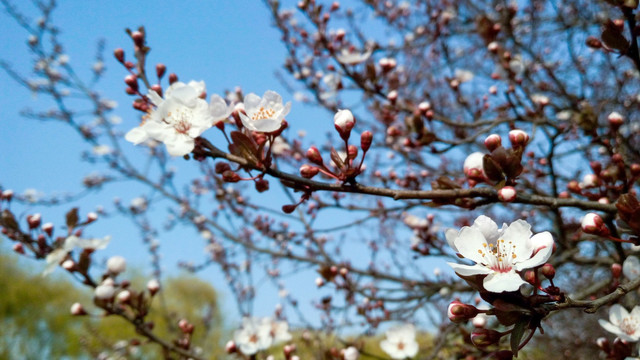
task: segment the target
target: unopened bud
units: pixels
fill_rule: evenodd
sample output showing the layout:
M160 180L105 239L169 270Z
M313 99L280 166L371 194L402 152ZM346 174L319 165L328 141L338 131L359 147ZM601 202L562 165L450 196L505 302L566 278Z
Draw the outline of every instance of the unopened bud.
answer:
M13 251L19 254L23 254L25 253L23 244L21 243L15 243L13 246Z
M300 168L300 175L305 178L310 179L317 175L319 171L319 169L318 168L307 164L303 164Z
M516 130L511 130L509 133L509 138L513 148L519 147L523 147L528 143L529 139L529 135L524 131L519 129L514 129Z
M586 40L586 45L591 48L596 49L598 49L602 47L602 43L600 40L593 36L589 36Z
M373 136L371 132L372 131L366 131L361 134L361 148L363 152L367 152L371 145Z
M116 275L121 273L125 271L126 269L126 260L124 257L120 256L113 256L107 260L107 269L109 273Z
M74 270L76 265L74 261L70 259L68 259L63 262L61 266L66 270L68 271L72 271Z
M347 158L351 160L355 159L357 156L358 152L358 148L354 145L349 145L347 148Z
M145 38L143 33L139 31L135 31L131 33L131 38L133 39L134 43L137 47L143 47Z
M621 276L623 268L619 263L615 263L611 265L611 270L613 278L618 278Z
M536 274L534 270L527 270L524 275L524 280L530 284L535 285L533 286L537 285L536 282L537 284Z
M174 73L170 73L169 76L168 81L169 79L169 84L172 84L178 81L178 76Z
M577 180L571 180L567 185L568 192L569 191L573 193L581 193L582 190Z
M215 164L215 173L220 174L224 173L226 171L230 171L231 169L230 165L227 163L223 162L219 162Z
M321 287L325 284L325 280L323 278L319 277L315 279L315 283L317 287Z
M257 191L261 193L266 191L269 190L269 184L268 180L264 179L257 179L255 182L255 187Z
M230 341L227 342L225 346L225 350L227 353L228 354L232 354L236 352L237 352L237 347L235 343L235 342L230 340Z
M463 165L463 169L465 174L468 178L481 181L485 179L485 174L484 170L483 163L484 154L480 152L474 152L468 156L465 160Z
M131 299L131 292L128 290L124 290L120 292L119 292L117 296L116 297L117 301L124 304L128 303Z
M150 292L152 296L156 294L160 289L160 284L158 280L156 279L152 279L148 281L147 286L148 291Z
M501 137L497 134L491 134L485 139L484 144L487 149L491 152L493 151L502 145L501 141Z
M74 303L71 307L70 309L70 313L75 316L87 315L86 314L86 312L83 307L82 304L78 303Z
M483 313L480 313L472 319L472 325L477 328L483 328L486 326L487 322L487 315Z
M30 229L34 229L40 226L41 222L41 214L37 213L32 215L27 216L27 222L29 226Z
M510 186L506 186L498 190L498 199L503 202L510 202L515 200L517 195L517 193L514 187Z
M233 183L238 182L242 179L241 178L237 173L230 170L227 170L222 174L223 178L224 181L227 182Z
M178 324L179 327L183 333L188 334L192 334L194 330L194 326L191 324L185 319L181 319Z
M137 91L139 89L138 80L137 76L130 74L131 75L127 75L124 80L126 85L128 85L133 91Z
M48 223L43 224L41 228L47 235L51 237L53 232L54 226L52 223L48 222Z
M585 233L604 236L609 235L609 231L600 215L593 213L587 213L583 218L581 222L581 228Z
M452 322L459 323L465 322L475 317L479 313L478 309L474 306L463 303L455 299L448 307L448 317Z
M166 71L166 65L160 63L156 65L156 74L159 80L160 79L161 79L165 73Z
M471 342L476 346L480 348L486 347L490 345L497 344L502 336L500 332L494 330L488 329L480 328L474 330L471 335Z
M555 274L555 269L552 264L546 263L546 264L542 266L541 271L542 275L544 275L547 279L551 280L554 278Z
M297 207L297 205L293 204L290 204L282 206L282 211L285 213L289 214L293 212Z
M346 109L344 110L338 110L334 116L334 124L336 129L339 133L342 139L348 139L351 131L355 125L356 120L351 111Z
M124 61L124 51L122 48L118 48L114 50L114 56L117 60L118 62L123 63Z
M606 353L609 353L610 349L609 343L608 339L604 337L601 337L596 340L596 342L597 346Z
M313 163L319 165L323 165L323 160L318 149L314 146L312 146L307 150L306 155L307 159Z
M491 52L495 54L497 53L499 49L499 45L497 42L493 41L488 44L487 49Z

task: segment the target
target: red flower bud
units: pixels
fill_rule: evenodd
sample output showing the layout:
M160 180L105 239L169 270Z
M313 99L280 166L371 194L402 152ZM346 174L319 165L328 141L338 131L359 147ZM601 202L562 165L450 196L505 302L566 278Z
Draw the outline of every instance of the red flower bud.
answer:
M490 345L497 344L502 336L502 333L494 330L481 328L477 328L472 332L471 337L471 341L475 346L480 348L489 346Z
M323 165L323 160L320 154L318 149L314 146L311 146L307 151L306 155L308 160L315 164L319 165Z
M490 152L493 151L502 145L501 141L501 137L497 134L491 134L485 139L484 144L485 146Z
M172 84L178 81L178 77L175 73L171 73L170 75L169 73L169 83Z
M165 73L166 71L166 65L160 63L156 65L156 72L158 79L161 79Z
M371 145L373 136L371 132L372 131L366 131L361 134L361 148L363 152L367 152Z
M458 300L454 300L448 307L448 318L453 322L458 323L465 322L475 317L480 311L474 306L462 303Z
M123 63L124 61L124 51L122 48L118 48L114 50L114 56L117 60L118 62Z
M555 274L555 269L552 264L546 263L548 264L543 265L541 269L541 273L548 279L551 280L554 278Z
M228 171L223 172L222 176L224 181L233 183L238 182L242 179L241 178L237 173L230 170L226 170Z

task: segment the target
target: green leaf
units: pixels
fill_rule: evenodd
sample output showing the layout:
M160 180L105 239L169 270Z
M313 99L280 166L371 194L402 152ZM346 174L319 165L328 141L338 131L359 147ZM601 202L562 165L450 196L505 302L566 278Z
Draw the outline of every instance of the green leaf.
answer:
M510 338L510 342L511 350L517 358L518 349L522 338L529 323L528 319L525 319L516 323L513 328Z

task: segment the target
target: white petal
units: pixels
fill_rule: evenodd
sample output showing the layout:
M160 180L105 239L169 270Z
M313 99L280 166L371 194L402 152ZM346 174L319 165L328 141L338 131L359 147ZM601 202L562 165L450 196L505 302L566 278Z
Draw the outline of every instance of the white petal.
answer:
M447 229L445 232L445 237L450 247L457 253L459 252L454 243L457 237L458 237L459 231L454 229Z
M483 234L479 229L472 227L463 227L460 231L458 236L455 241L455 245L461 255L466 258L472 260L477 263L483 263L483 258L479 251L480 250L486 250L487 243Z
M637 278L640 274L640 260L635 256L630 256L625 259L622 267L623 273L627 279L631 280Z
M152 90L149 90L147 96L152 103L156 106L160 106L162 104L163 100L156 91Z
M136 145L141 143L147 140L148 139L148 135L146 131L141 127L137 127L132 129L125 135L125 139L130 142L131 142Z
M627 310L622 306L618 304L613 304L615 305L612 305L609 311L609 319L611 323L617 326L620 325L623 319L629 317L629 314Z
M532 235L530 228L532 227L524 220L516 220L507 227L502 235L502 239L507 243L511 243L513 247L513 252L516 256L516 262L522 261L530 258L533 252L533 247L530 239Z
M258 108L262 99L254 93L250 93L245 96L244 101L245 111L249 112L251 108L251 112L252 111L257 108Z
M452 267L454 271L460 275L465 276L477 275L488 274L493 271L485 266L477 264L472 266L454 263L448 262L448 264Z
M218 121L223 120L229 117L232 111L223 98L216 94L211 96L210 101L209 108L210 112L214 119L214 121Z
M504 273L493 272L486 277L483 282L483 287L488 291L498 293L506 291L514 291L518 290L521 285L527 283L521 279L520 275L513 271L512 272Z
M419 349L419 347L418 343L414 341L410 341L410 342L403 344L405 345L404 350L406 356L408 357L412 357L416 355Z
M282 97L276 92L271 90L267 90L263 95L263 99L269 103L269 102L273 102L277 104L282 104Z
M498 233L498 228L496 223L490 218L484 215L481 215L474 221L473 226L477 228L481 231L487 241L496 241Z
M165 142L167 149L168 153L172 156L183 156L190 153L194 148L195 146L193 138L186 136L178 136L175 141L169 141Z

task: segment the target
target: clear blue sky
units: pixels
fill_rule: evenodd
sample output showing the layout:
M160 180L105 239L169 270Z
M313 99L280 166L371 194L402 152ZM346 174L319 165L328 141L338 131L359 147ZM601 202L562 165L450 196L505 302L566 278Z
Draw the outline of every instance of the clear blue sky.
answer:
M83 78L89 79L98 39L106 40L105 62L107 73L97 87L102 95L118 102L118 108L114 113L123 118L122 128L124 132L138 123L138 114L129 108L132 98L124 93L124 69L113 59L112 49L120 47L131 50L130 40L123 29L145 25L152 50L149 56L150 69L157 61L165 62L169 72L177 72L181 80L205 80L209 94L240 86L247 92L263 93L267 88L280 92L286 100L293 101L293 110L288 118L293 129L322 129L321 133L332 130L332 114L312 110L292 100L273 75L283 62L285 50L279 39L279 32L272 27L268 10L261 0L232 0L173 2L141 1L61 1L53 15L54 23L60 27L62 42L73 66ZM62 124L24 119L18 113L23 109L45 110L50 105L42 94L36 97L26 89L15 84L4 72L0 72L0 132L0 185L20 193L31 187L49 194L78 189L83 176L93 171L93 167L80 159L80 150L90 150L71 129ZM122 219L105 221L89 228L92 236L113 235L112 244L98 256L122 254L134 265L147 268L148 256L137 237L131 235L132 227ZM26 45L28 34L6 15L4 11L0 15L0 58L9 61L16 70L26 75L33 64ZM175 263L180 259L191 258L197 261L203 258L202 244L194 233L188 235L196 240L188 244L164 239L161 248L165 270L176 272ZM92 211L97 204L110 208L113 197L119 196L126 205L136 193L125 190L116 194L108 190L101 195L92 196L77 203L82 214ZM38 208L33 211L43 212L44 220L62 224L63 208ZM257 311L261 316L270 313L278 301L274 291L265 288L267 299ZM202 275L224 291L224 283L215 273L217 268L211 267ZM29 2L16 1L23 12L34 21L39 16ZM227 296L225 308L235 312L234 307ZM26 262L39 271L44 263ZM176 167L184 166L182 159L174 159Z

